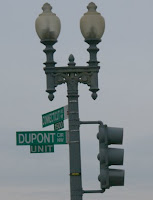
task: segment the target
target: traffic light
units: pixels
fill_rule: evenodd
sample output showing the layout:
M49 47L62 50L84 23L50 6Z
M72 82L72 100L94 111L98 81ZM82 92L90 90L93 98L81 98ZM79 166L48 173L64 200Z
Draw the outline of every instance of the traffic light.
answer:
M112 148L107 147L112 144L122 144L123 138L123 128L106 127L108 126L106 125L99 125L99 134L98 132L97 137L99 140L99 153L97 157L100 162L100 174L98 177L99 182L100 180L101 185L101 189L108 189L112 186L123 186L124 184L124 170L120 169L113 169L109 168L109 166L114 165L123 165L124 149Z

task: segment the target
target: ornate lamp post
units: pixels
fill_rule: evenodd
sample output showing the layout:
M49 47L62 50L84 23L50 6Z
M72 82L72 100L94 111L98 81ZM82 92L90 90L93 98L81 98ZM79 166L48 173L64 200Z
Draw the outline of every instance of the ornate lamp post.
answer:
M68 66L59 67L55 67L56 62L55 62L53 57L55 50L53 46L57 41L60 31L61 26L59 18L51 11L52 7L47 3L42 7L43 11L36 20L36 31L41 41L46 47L44 51L46 54L47 59L46 61L44 70L46 74L47 82L47 90L45 91L49 93L48 99L52 101L54 97L55 88L59 85L65 83L67 84L68 109L69 111L69 148L70 170L70 182L71 200L81 200L83 193L82 185L81 168L80 138L80 132L79 128L80 124L79 118L78 99L78 83L86 84L91 88L89 89L92 93L92 97L94 100L97 98L98 84L98 74L100 67L98 66L97 55L98 49L96 45L101 41L101 38L104 32L105 26L104 18L96 10L97 6L93 3L91 3L87 6L88 12L84 14L80 21L80 28L85 40L89 45L88 51L90 56L90 58L88 62L88 66L76 66L73 55L69 55L69 61Z

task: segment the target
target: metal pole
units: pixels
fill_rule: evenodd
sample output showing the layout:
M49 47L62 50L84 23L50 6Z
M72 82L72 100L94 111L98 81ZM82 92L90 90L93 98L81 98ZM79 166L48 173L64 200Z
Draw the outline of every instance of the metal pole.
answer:
M78 81L75 76L75 73L71 73L69 80L67 81L68 95L67 94L68 100L69 120L69 136L70 140L69 147L69 152L70 172L70 186L71 200L82 200L83 190L82 192L82 187L81 168L81 162L80 143L80 139L79 120L79 116L78 99L79 95L78 94Z
M46 66L44 69L46 74L47 80L47 90L46 90L49 94L49 98L51 101L55 98L53 93L57 90L55 88L59 85L65 83L67 84L68 109L69 111L69 151L70 173L70 188L71 200L82 200L83 192L82 186L81 165L81 160L80 139L80 132L79 128L81 123L80 123L79 119L78 90L78 84L80 83L87 84L90 88L91 93L92 91L92 97L94 100L97 96L96 92L98 91L98 78L99 66L75 66L74 58L73 54L69 56L69 61L68 66L64 67L55 67L54 62L55 64L53 57L54 51L51 45L50 41L43 41L41 42L47 46L45 52L47 57ZM47 54L51 54L50 56Z

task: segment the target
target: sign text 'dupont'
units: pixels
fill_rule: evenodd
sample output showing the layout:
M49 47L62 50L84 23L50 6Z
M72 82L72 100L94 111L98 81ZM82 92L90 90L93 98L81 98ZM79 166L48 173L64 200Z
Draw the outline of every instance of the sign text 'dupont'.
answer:
M16 144L19 145L38 145L43 144L41 145L52 144L67 144L68 142L68 131L29 131L25 132L25 131L23 132L16 132Z

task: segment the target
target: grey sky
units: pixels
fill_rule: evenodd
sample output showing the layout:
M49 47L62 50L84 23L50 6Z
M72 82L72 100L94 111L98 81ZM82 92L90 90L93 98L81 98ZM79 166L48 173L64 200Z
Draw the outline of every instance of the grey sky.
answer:
M125 158L123 167L125 170L125 187L114 187L102 194L94 194L84 195L84 199L91 199L122 200L137 199L141 200L145 198L150 199L153 195L152 189L153 187L153 153L152 146L153 136L152 132L153 116L153 22L153 0L95 0L96 5L98 6L97 11L104 16L106 24L106 29L101 42L98 46L100 50L98 54L98 58L101 68L99 75L99 85L100 89L97 101L92 101L88 86L82 85L79 86L80 100L79 98L80 120L101 120L111 126L124 127L124 140ZM46 58L43 52L44 46L40 43L35 31L35 20L42 11L41 8L46 1L42 0L32 1L26 1L16 0L12 1L6 0L1 2L0 13L1 34L0 41L0 90L1 94L0 103L0 125L1 129L0 140L0 199L7 200L45 200L52 199L56 200L69 198L69 158L67 145L55 146L55 153L42 155L30 154L30 147L20 146L16 146L16 131L29 130L42 130L41 121L41 115L67 104L67 100L66 93L67 89L65 85L57 87L54 101L50 102L47 97L46 88L46 78L43 69L43 64ZM55 59L58 66L65 66L68 62L68 58L71 53L74 54L77 65L85 65L89 58L87 50L88 46L84 41L79 28L79 21L83 14L87 11L86 7L90 1L86 0L68 0L62 1L58 0L47 1L52 5L54 14L55 12L61 20L62 27L58 42L55 46ZM98 127L94 125L89 126L85 125L81 127L81 142L83 185L83 189L99 189L100 184L97 178L99 174L99 164L97 159L98 149L98 141L96 137ZM65 121L65 129L67 129L67 121ZM53 127L48 127L47 130L53 129Z

